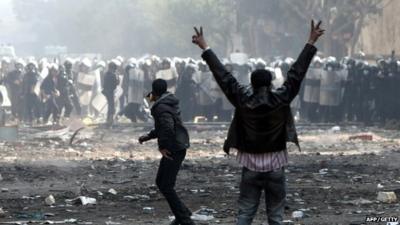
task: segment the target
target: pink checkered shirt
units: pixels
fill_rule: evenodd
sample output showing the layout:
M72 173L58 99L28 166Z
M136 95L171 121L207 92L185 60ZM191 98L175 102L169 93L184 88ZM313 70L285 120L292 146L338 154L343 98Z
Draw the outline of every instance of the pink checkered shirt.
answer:
M288 154L287 150L283 150L283 151L258 154L244 153L246 152L237 151L237 155L236 158L239 164L240 164L248 169L252 171L259 172L266 172L275 171L287 165L288 163Z

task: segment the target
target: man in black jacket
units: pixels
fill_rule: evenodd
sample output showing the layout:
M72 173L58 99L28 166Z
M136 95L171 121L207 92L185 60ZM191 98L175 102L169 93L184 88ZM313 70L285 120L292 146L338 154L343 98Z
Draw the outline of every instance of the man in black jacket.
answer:
M158 147L162 157L158 171L156 181L157 186L166 199L176 219L170 225L192 225L195 223L190 219L191 212L178 197L174 189L176 178L186 154L186 150L190 147L188 133L182 122L179 107L179 100L171 93L167 92L167 82L162 79L156 79L152 84L152 92L148 95L154 103L151 109L151 113L154 119L155 127L149 134L139 137L139 144L149 140L157 138L158 142Z
M293 117L290 110L290 104L299 92L300 86L313 57L317 51L314 44L324 32L320 27L321 21L315 26L312 20L310 38L300 55L287 74L287 79L282 88L275 91L271 90L272 74L266 70L256 70L251 75L251 87L244 87L228 72L207 44L203 36L202 27L199 32L195 27L196 34L192 38L192 42L204 50L202 56L208 65L221 89L235 108L235 114L228 133L228 137L223 148L229 154L230 148L238 151L237 160L243 167L238 205L239 209L237 225L251 225L259 204L262 191L265 191L268 221L268 225L282 225L286 193L286 185L284 169L288 161L286 147L286 141L292 141L298 145L297 135L295 130Z

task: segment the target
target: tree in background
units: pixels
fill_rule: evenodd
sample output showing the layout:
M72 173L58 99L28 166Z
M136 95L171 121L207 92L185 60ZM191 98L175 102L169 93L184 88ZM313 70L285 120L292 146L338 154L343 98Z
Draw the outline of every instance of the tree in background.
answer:
M209 33L210 45L219 52L227 54L236 50L245 51L250 55L264 57L280 55L289 56L294 56L302 46L306 38L303 31L308 29L310 18L322 19L328 31L321 48L326 55L343 56L353 52L362 28L374 17L380 13L382 9L391 0L353 0L349 1L337 0L196 0L74 0L14 0L14 10L19 20L30 25L30 29L25 33L37 35L37 46L54 45L65 45L73 52L88 52L101 53L107 56L123 55L130 56L139 56L147 53L165 56L198 56L198 52L193 49L189 40L194 25L203 25Z
M381 13L383 8L389 4L391 0L353 0L349 1L337 0L249 0L235 0L239 3L238 7L242 24L243 35L248 35L249 42L248 49L257 55L279 55L279 53L286 55L293 55L303 44L305 38L303 32L309 24L310 18L314 18L322 20L327 31L323 41L321 50L327 55L333 55L338 57L354 53L356 43L359 39L361 29L367 25L369 21Z

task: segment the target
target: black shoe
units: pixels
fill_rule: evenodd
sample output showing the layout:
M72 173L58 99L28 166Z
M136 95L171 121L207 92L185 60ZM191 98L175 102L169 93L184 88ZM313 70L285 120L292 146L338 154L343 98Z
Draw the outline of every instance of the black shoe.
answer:
M188 219L185 221L181 221L181 223L177 223L177 224L184 225L195 225L194 221L189 218L190 219Z
M172 225L180 225L175 219L169 224Z

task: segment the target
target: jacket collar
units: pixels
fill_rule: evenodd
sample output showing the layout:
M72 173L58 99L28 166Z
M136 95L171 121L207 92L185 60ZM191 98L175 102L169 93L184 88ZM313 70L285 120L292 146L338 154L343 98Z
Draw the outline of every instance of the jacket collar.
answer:
M161 101L165 98L173 94L169 92L167 92L163 94L159 99L155 101L151 108L154 108L157 104L161 103L159 102Z
M253 93L256 94L264 94L270 91L270 88L265 86L263 87L261 87L257 89L253 89Z

